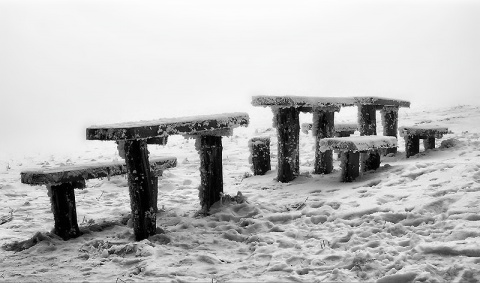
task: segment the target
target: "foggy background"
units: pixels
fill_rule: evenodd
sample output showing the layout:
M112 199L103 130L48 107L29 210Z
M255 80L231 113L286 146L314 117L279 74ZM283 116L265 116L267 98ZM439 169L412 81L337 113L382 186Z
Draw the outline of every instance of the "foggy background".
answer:
M480 103L480 3L476 1L241 1L105 1L44 1L0 0L0 154L69 150L85 142L85 127L97 124L154 119L165 117L244 111L252 115L270 114L270 109L250 107L250 97L254 95L358 96L367 95L411 100L413 109L427 105L442 106Z

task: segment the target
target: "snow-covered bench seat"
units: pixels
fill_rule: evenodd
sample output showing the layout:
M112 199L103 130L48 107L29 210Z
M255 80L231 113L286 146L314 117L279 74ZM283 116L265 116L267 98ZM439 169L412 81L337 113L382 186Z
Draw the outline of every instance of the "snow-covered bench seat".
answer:
M392 148L397 146L397 140L395 137L387 136L357 136L353 137L347 137L327 138L321 139L319 145L321 151L334 150L339 150L341 153L341 181L346 182L351 182L360 175L360 166L365 166L370 169L377 169L380 165L379 160L376 164L362 164L365 162L369 162L368 158L362 158L362 163L360 165L360 153L366 153L364 157L368 157L368 153L375 150Z
M119 151L126 159L130 193L135 237L137 241L143 240L156 233L156 213L151 213L152 205L149 201L149 187L152 182L148 167L148 154L147 145L151 139L157 139L161 142L167 142L167 137L171 135L180 135L197 139L195 146L200 156L200 172L201 182L199 195L201 208L206 214L213 204L220 200L223 191L222 136L231 136L234 128L241 126L248 126L249 118L247 113L234 112L220 114L158 119L154 120L92 126L86 129L86 139L91 140L117 141Z
M400 136L404 137L405 141L405 148L407 158L414 155L419 153L419 140L423 138L424 149L426 150L435 148L435 138L442 138L444 134L450 133L447 127L435 125L416 125L414 126L403 126L399 128Z
M77 221L75 196L74 189L81 189L85 188L85 181L91 179L101 178L127 174L126 162L115 161L106 163L97 163L82 165L63 166L36 170L21 171L21 182L25 184L34 185L46 185L48 189L55 223L53 232L65 240L79 236L80 233ZM149 164L152 177L152 190L148 192L154 205L155 213L157 209L158 183L158 177L161 176L164 169L175 167L177 163L176 157L158 157L149 159Z
M347 137L355 133L358 129L358 125L354 123L335 123L334 125L335 137ZM301 131L306 134L308 134L311 129L312 131L313 123L302 123L301 127Z

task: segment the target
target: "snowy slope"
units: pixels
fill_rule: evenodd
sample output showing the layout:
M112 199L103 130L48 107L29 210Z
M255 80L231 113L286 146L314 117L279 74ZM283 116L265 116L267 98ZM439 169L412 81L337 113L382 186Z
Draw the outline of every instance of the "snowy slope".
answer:
M329 175L312 175L314 155L312 135L300 134L300 154L301 176L289 184L275 182L275 169L264 176L252 176L248 159L248 140L255 135L271 136L272 168L276 165L276 131L271 127L272 115L270 109L261 109L250 116L251 126L235 129L232 137L223 138L224 189L226 194L234 196L241 192L243 202L237 203L228 198L213 208L209 217L194 217L198 209L199 161L193 139L171 136L166 146L151 146L151 155L177 156L178 166L166 171L160 181L157 223L160 233L141 242L134 242L128 215L130 210L126 177L87 181L87 189L76 191L78 220L85 235L65 242L48 232L53 228L53 220L46 188L42 186L29 186L20 183L20 171L30 168L119 160L114 142L92 142L88 147L66 155L37 154L0 160L0 224L0 281L20 281L54 282L58 281L113 282L151 281L158 282L383 282L480 282L480 120L480 106L462 106L446 108L417 109L400 109L399 126L419 124L440 124L453 131L437 141L437 148L406 159L403 138L398 139L399 153L394 157L383 157L380 170L369 172L352 183L339 183L339 161L335 160L335 171ZM355 113L342 111L335 116L338 122L348 123L355 122ZM302 113L301 122L311 122L311 116ZM381 133L381 122L376 131Z

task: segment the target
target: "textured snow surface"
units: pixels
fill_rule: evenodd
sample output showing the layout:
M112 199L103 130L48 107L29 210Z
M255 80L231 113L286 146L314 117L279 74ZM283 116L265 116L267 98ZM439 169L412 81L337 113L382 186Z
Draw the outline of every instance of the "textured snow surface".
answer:
M24 169L96 162L107 162L120 159L114 142L97 142L66 155L45 153L0 159L0 282L304 282L480 282L480 248L480 108L471 106L447 108L419 109L410 108L400 108L399 123L408 125L442 123L452 131L437 142L436 148L405 159L403 138L398 140L399 152L396 156L382 156L382 166L377 170L366 173L351 183L339 183L340 161L334 156L334 173L326 175L313 175L314 137L300 134L300 176L291 183L276 183L276 132L271 126L272 112L261 108L266 114L255 118L256 127L235 129L234 135L222 138L223 148L224 189L226 196L212 208L210 216L198 217L199 159L194 140L173 135L166 146L149 145L151 156L177 156L177 167L165 170L159 182L157 225L159 234L135 243L129 218L130 208L127 180L122 176L87 181L85 189L76 191L78 222L84 234L78 238L64 241L52 235L53 219L45 186L31 186L20 183L20 172ZM263 176L251 176L248 145L249 138L260 135L271 136L272 170ZM346 117L341 111L335 116L341 121L352 121L356 116ZM311 115L305 115L300 122L311 122Z
M383 136L351 136L349 137L325 138L320 140L320 149L322 152L335 149L339 150L356 151L365 151L384 148L389 148L397 146L397 140L395 137Z

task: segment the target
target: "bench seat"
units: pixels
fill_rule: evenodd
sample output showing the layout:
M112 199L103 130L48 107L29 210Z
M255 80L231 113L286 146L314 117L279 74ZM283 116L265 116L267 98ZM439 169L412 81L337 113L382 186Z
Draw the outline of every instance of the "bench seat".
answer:
M21 182L25 184L36 185L53 185L71 182L75 182L84 180L108 177L118 175L128 174L125 161L114 161L112 162L99 163L80 165L64 166L37 170L21 171ZM158 157L149 159L151 172L156 176L161 176L164 169L175 167L177 162L176 157Z
M341 154L341 181L346 182L350 182L356 179L364 170L360 170L360 167L364 168L375 169L379 168L380 164L380 160L377 159L371 162L370 153L380 149L396 148L397 144L397 140L395 137L387 136L356 136L352 137L342 137L321 139L319 145L321 151L334 150L339 150ZM365 164L369 162L373 164ZM360 164L360 158L362 161Z
M83 165L63 166L38 170L21 171L21 182L25 184L34 185L46 185L49 192L55 224L53 232L65 240L77 237L81 235L78 225L77 219L74 189L81 189L85 188L85 181L89 179L99 178L127 174L128 170L125 162L116 161L108 163L100 163ZM151 174L151 184L147 193L149 199L152 203L153 213L157 212L158 184L158 177L162 175L163 170L177 166L177 161L176 157L158 157L149 159Z
M444 134L448 134L449 132L448 128L443 126L435 125L415 125L413 126L403 126L399 128L400 136L404 137L406 150L405 150L407 158L414 155L419 153L419 140L423 138L424 149L426 150L435 148L435 138L442 138Z
M347 137L327 138L320 140L320 147L322 151L330 150L351 151L357 151L361 152L380 149L385 148L391 148L397 146L397 140L395 137L387 136L355 136L353 137Z

